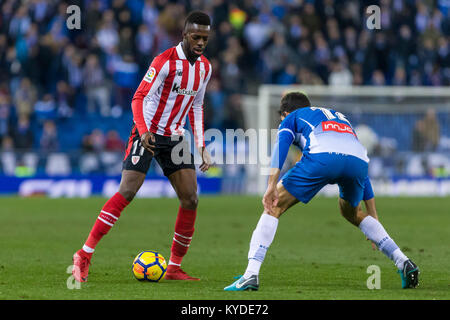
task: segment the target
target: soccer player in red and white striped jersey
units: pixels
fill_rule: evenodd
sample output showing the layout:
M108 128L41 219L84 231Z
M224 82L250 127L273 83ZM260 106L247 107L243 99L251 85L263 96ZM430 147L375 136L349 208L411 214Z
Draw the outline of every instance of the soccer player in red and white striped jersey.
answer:
M194 63L189 62L183 49L183 42L167 50L154 59L148 71L137 90L134 96L132 104L135 124L141 135L148 132L164 136L183 135L186 116L188 114L198 147L204 147L203 130L203 100L207 84L211 76L211 63L202 55L198 56Z
M125 152L121 182L118 191L103 207L83 247L75 253L73 258L74 264L73 274L76 280L82 282L87 281L90 261L95 248L102 237L107 234L118 219L126 206L131 202L143 183L151 162L155 158L173 186L180 201L172 243L171 254L165 280L200 280L186 274L181 268L181 262L189 247L193 236L198 202L196 173L192 153L187 155L190 161L179 164L172 159L172 149L180 143L187 143L183 139L185 120L188 115L194 135L195 142L202 159L200 170L207 171L211 163L210 156L205 148L203 103L206 87L212 73L211 63L202 55L208 41L211 23L208 15L199 11L194 11L187 17L183 33L183 42L155 57L134 95L132 102L132 108L134 122ZM181 148L183 154L188 148Z

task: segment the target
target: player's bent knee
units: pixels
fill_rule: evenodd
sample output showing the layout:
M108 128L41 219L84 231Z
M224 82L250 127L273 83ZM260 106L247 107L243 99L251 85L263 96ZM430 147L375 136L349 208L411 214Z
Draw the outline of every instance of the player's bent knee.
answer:
M133 200L136 194L142 185L145 179L145 174L135 171L124 170L122 173L122 178L120 183L118 192L129 202Z
M134 198L137 192L137 191L134 190L129 188L119 188L119 193L129 202L131 202Z
M198 204L198 197L196 193L192 194L191 194L180 197L180 201L181 207L186 208L184 209L194 210L197 208Z
M280 207L277 206L277 207L272 208L272 211L270 212L265 212L268 214L276 218L280 218L280 217L287 209Z
M127 201L131 202L134 198L139 189L139 187L131 183L121 183L118 191Z

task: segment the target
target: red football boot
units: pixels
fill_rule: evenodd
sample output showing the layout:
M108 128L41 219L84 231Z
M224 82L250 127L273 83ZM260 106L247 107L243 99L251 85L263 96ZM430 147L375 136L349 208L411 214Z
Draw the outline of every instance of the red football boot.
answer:
M169 265L167 269L167 271L165 277L166 280L183 280L194 281L198 281L200 280L199 278L191 277L178 266L173 265Z
M87 282L88 275L91 256L91 255L86 253L82 250L80 249L74 254L73 259L73 267L72 274L77 282Z

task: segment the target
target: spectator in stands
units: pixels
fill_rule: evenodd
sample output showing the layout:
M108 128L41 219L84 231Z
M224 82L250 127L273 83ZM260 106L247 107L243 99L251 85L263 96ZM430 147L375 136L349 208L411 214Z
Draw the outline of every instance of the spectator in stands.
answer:
M100 0L92 0L94 1L89 1L88 5L87 5L85 18L84 22L86 26L86 27L83 31L89 38L93 38L94 37L102 18L102 4Z
M11 106L10 99L9 95L1 93L0 94L0 138L1 138L9 134L10 128Z
M311 42L306 39L302 39L304 40L301 40L298 46L297 51L298 58L296 62L298 65L298 67L303 67L311 69L315 66L315 63L313 58Z
M358 41L356 29L350 26L349 26L345 28L344 33L344 37L343 42L346 53L350 61L354 61L356 57L355 56L356 53L358 49Z
M371 81L371 85L376 86L382 86L386 84L385 79L384 73L380 70L375 70L373 73Z
M227 100L226 106L225 125L224 123L225 128L236 129L241 128L245 128L244 121L242 106L242 98L240 94L236 93L230 95Z
M413 133L413 150L421 152L424 151L430 151L432 152L437 150L439 144L440 134L440 126L437 117L435 109L428 109L424 117L420 119L416 122Z
M51 152L58 151L59 147L59 144L57 130L55 123L51 120L46 120L43 125L43 129L41 138L40 139L40 149L45 152Z
M83 68L82 64L83 62L83 58L80 51L76 51L73 55L71 55L68 61L67 66L67 72L68 82L72 88L78 92L82 89L82 85L84 80L83 75Z
M361 64L357 63L355 63L351 65L352 79L352 85L358 86L359 85L363 85L364 83L364 79L363 75L362 68Z
M329 46L331 54L336 59L342 59L346 58L346 55L345 50L343 44L341 40L341 36L337 20L334 18L329 18L326 22L326 30L328 46Z
M288 63L285 68L278 77L276 81L277 84L288 85L295 84L296 82L297 68L295 64L293 63Z
M418 50L418 56L420 60L421 67L423 68L423 72L426 72L431 70L432 66L436 61L438 56L437 57L437 52L435 49L435 45L432 39L428 38L424 39L423 44Z
M301 19L305 27L312 33L321 29L321 21L317 14L316 15L314 4L310 2L304 4L303 12L301 15Z
M332 70L329 76L328 80L328 84L334 86L348 86L352 85L353 80L351 72L345 67L344 66L342 62L336 59L331 64L331 68Z
M326 81L328 73L328 65L331 58L331 55L328 44L326 40L321 32L316 32L314 35L314 45L315 49L313 54L314 54L315 67L314 70L321 78L322 80Z
M450 67L450 46L449 41L446 37L442 36L441 36L438 41L437 50L439 64L443 66L444 67Z
M409 66L410 64L409 57L414 53L415 49L415 42L413 38L411 30L409 26L405 24L400 26L399 31L394 48L393 47L396 57L396 64L399 65Z
M423 32L424 32L429 20L429 12L427 7L425 3L421 3L421 1L417 2L417 11L415 19L415 26L418 32L422 33Z
M434 109L428 109L425 115L424 120L424 124L426 136L426 149L430 151L436 151L437 148L439 144L440 136L440 127L436 112Z
M123 56L124 55L134 55L134 54L133 31L132 31L131 27L125 27L122 29L120 29L119 39L118 50L119 54Z
M153 56L153 52L155 44L156 38L153 29L155 28L150 28L145 24L141 24L138 29L138 32L136 36L135 44L137 53L137 57L140 69L146 69Z
M405 69L403 67L399 66L398 66L395 71L394 76L392 83L393 85L398 86L403 86L407 84L406 73Z
M30 121L27 115L22 114L19 117L17 125L12 133L12 137L14 140L15 147L20 150L28 150L32 148L34 140L34 136L32 130L30 126Z
M224 62L220 71L224 90L228 93L232 93L239 92L243 89L242 76L242 72L238 64L238 58L236 54L230 50L224 51L223 58Z
M38 100L34 106L34 113L38 121L41 122L48 119L55 119L57 110L56 109L56 105L54 99L54 97L50 94L48 93L43 96L41 100Z
M288 46L284 35L279 33L275 33L273 37L273 44L268 47L265 51L263 55L264 62L267 68L268 72L268 78L271 83L275 83L277 79L283 71L286 65L290 63L294 63L296 59L293 49Z
M303 32L303 27L301 19L298 15L291 15L289 19L288 41L288 43L293 47L295 47L297 43L299 43L300 40Z
M377 73L382 73L384 79L390 66L390 62L389 60L391 52L391 46L387 38L387 35L383 33L376 33L373 39L370 43L370 47L368 49L370 52L374 63L373 67L377 70Z
M270 26L266 23L262 22L259 16L253 16L248 23L244 26L243 36L245 40L248 45L252 55L256 56L257 54L267 42L269 38ZM298 33L293 31L292 31L293 37Z
M58 81L56 89L56 98L55 98L57 106L57 111L58 117L63 119L67 118L71 118L73 115L73 110L74 98L73 89L69 86L68 86L67 82L60 80L62 81Z
M102 131L98 129L94 129L90 135L90 138L89 138L91 146L92 146L92 150L96 152L100 152L104 150L105 144L105 139L104 135Z
M425 149L426 142L425 133L425 128L423 119L419 119L415 124L412 136L413 141L412 142L412 150L418 152L423 152Z
M216 78L212 78L209 83L208 89L206 93L206 100L209 107L205 109L205 128L215 128L220 130L224 129L223 124L225 116L224 103L225 105L226 95L223 89L222 91L220 79Z
M228 19L229 11L229 6L228 1L222 0L214 0L213 3L213 9L212 7L213 14L214 20L213 18L214 27L218 27L222 22Z
M155 4L155 0L145 0L144 9L143 7L142 14L142 19L145 24L150 28L151 28L155 25L154 24L158 17L159 13L158 9L157 9Z
M28 14L28 8L27 4L23 4L19 6L9 24L9 34L11 38L16 39L21 36L25 35L29 28L31 24L31 20L29 15Z
M113 0L111 6L112 4L112 9L114 13L115 20L117 21L119 30L130 27L132 26L131 15L131 11L126 4L126 0Z
M298 73L297 76L297 82L298 84L307 85L322 85L324 84L321 78L316 74L309 69L307 68L302 68L304 67L300 68Z
M113 64L113 77L116 88L116 103L123 108L129 105L133 94L136 89L139 83L138 72L139 74L138 66L131 55L125 55L122 57Z
M2 140L1 152L9 152L14 150L14 140L9 136L4 136Z
M16 107L18 116L24 116L28 118L31 114L33 110L33 107L37 99L37 91L34 86L31 82L30 79L25 77L20 83L20 86L16 92L14 98L14 103Z
M110 114L111 105L110 100L110 93L109 88L106 81L105 74L100 64L97 56L91 53L87 58L83 70L84 86L86 91L87 101L87 106L88 112L93 113L98 105L101 115L107 118Z
M119 36L117 28L117 24L114 18L114 12L111 10L106 10L103 14L103 18L100 26L96 34L96 39L104 53L108 54L112 53L112 51L119 43Z
M83 135L81 143L81 149L83 153L90 153L94 151L94 148L92 142L91 134L87 134Z
M124 142L120 139L119 133L115 130L109 130L106 135L105 142L105 149L106 151L117 152L123 152L125 146Z
M160 9L160 13L158 19L159 23L162 28L167 34L168 37L172 39L177 39L181 33L184 26L183 23L183 18L185 14L184 11L185 11L184 6L180 3L171 3L169 2ZM162 48L158 48L162 51L165 50Z
M231 37L233 36L233 30L232 26L229 21L222 21L218 27L217 34L217 50L219 54L221 52L227 49L227 40Z

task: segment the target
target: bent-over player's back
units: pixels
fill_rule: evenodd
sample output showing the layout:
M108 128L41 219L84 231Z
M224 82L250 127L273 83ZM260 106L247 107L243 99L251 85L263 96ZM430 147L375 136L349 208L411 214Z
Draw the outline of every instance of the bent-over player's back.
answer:
M359 141L353 129L349 120L340 112L330 109L319 107L304 107L296 110L289 114L282 122L278 132L286 131L290 132L294 138L293 144L300 148L304 154L331 153L345 154L357 157L364 161L369 162L366 149Z

